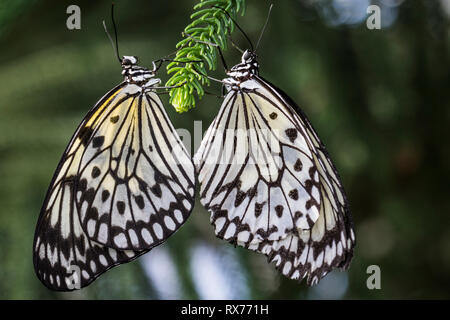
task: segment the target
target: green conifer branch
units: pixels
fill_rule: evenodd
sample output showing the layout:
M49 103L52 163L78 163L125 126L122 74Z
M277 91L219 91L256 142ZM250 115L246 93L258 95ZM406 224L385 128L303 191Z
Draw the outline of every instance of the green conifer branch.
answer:
M176 46L178 50L175 59L177 62L170 63L167 67L167 72L171 77L166 84L166 86L178 86L170 90L170 102L175 108L180 113L195 107L196 101L196 95L200 100L204 94L204 86L210 84L207 74L207 68L210 70L215 70L217 61L217 48L206 43L213 43L219 46L224 51L227 45L227 36L233 32L234 27L233 23L226 13L227 12L234 18L239 12L244 16L245 8L245 0L200 0L200 3L194 6L195 11L191 16L192 21L184 30L183 35L184 39L179 42Z

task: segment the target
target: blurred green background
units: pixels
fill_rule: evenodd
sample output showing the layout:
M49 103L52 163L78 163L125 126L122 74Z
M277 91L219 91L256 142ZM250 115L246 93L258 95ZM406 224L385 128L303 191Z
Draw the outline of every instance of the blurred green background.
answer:
M272 15L258 52L262 75L286 91L306 112L328 149L339 171L347 192L356 226L357 244L353 262L348 272L333 272L312 289L280 276L264 257L241 248L235 248L215 238L208 215L198 201L190 219L169 241L135 261L112 269L85 289L71 293L54 293L45 288L34 275L31 250L35 225L49 183L60 157L74 130L87 111L106 92L121 81L120 68L101 25L103 19L110 21L110 1L23 1L1 0L0 8L0 299L135 298L139 299L194 298L279 298L300 299L333 298L341 299L450 298L450 149L448 144L450 112L450 2L446 0L429 1L425 0L293 0L275 1ZM121 54L138 55L143 67L174 50L196 1L115 1ZM162 95L175 127L193 131L195 121L202 121L204 131L219 109L220 99L206 95L191 112L178 115L168 103L168 95ZM247 14L237 20L255 42L267 14L269 1L247 0ZM368 30L366 8L370 3L380 5L382 30ZM66 9L71 3L81 7L81 30L68 30ZM366 268L377 264L381 269L381 290L368 290ZM231 66L239 61L241 54L232 48L225 52L226 61ZM242 48L247 45L240 34L235 32L232 37ZM206 90L219 94L220 87L214 85ZM224 78L222 67L212 75ZM162 69L159 76L165 81L169 78Z

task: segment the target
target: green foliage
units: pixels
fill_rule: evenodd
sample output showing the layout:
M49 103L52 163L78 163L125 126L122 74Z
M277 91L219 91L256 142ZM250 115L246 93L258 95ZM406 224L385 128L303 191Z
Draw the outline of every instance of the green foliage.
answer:
M22 13L33 6L36 0L29 1L31 0L2 0L0 3L0 37L5 31L6 27L9 23L14 22L14 19Z
M183 33L184 39L177 44L177 48L181 48L176 55L175 60L180 62L173 62L167 66L168 74L172 74L166 85L177 87L170 90L170 103L175 107L178 112L184 112L195 106L196 101L195 94L200 98L204 95L203 85L204 86L209 84L205 62L210 70L215 70L217 59L217 51L215 47L206 43L214 43L222 49L226 49L227 39L227 35L231 34L233 30L233 23L224 10L225 10L234 18L240 11L243 16L245 8L245 0L201 0L201 2L194 6L195 13L191 15L192 22L185 28Z

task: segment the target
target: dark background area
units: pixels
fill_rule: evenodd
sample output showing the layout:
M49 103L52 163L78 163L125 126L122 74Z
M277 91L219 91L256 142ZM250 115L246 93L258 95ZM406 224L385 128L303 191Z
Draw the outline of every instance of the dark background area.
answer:
M110 270L87 288L73 293L54 293L45 288L34 275L32 263L32 242L35 225L48 185L62 153L78 123L99 98L122 80L119 66L101 24L103 19L110 21L110 1L1 1L0 7L0 299L146 298L239 298L243 299L264 298L312 299L319 298L355 299L450 298L450 150L449 146L450 90L449 62L450 26L450 1L389 0L371 1L381 7L382 30L369 30L366 26L368 0L332 0L274 1L274 9L258 52L262 75L288 93L306 112L335 162L348 195L356 228L357 246L349 272L333 272L314 288L283 278L262 256L216 239L207 213L198 201L188 222L164 244L135 261ZM173 52L196 1L115 1L121 55L139 55L142 66L151 66L151 61ZM193 131L195 121L201 121L204 132L219 109L221 100L207 95L189 113L177 114L164 94L162 98L175 127ZM263 25L269 5L268 1L247 0L246 15L237 19L255 43ZM71 3L81 7L81 30L68 30L66 9ZM368 290L366 268L377 264L381 271L381 290ZM232 47L224 53L229 66L239 62L240 54ZM242 47L248 45L236 31L232 38ZM208 91L220 94L220 86L212 85ZM224 78L222 67L212 75ZM169 78L162 69L159 76L165 81Z

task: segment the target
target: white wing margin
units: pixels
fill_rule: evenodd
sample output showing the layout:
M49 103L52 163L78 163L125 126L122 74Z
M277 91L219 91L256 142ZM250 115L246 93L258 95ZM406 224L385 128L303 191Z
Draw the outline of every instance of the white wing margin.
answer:
M346 267L351 259L354 237L344 192L336 171L323 146L306 117L283 92L259 77L241 83L241 91L230 91L225 100L218 115L208 130L194 159L199 177L201 202L211 213L211 221L218 237L267 255L270 261L274 261L282 273L292 278L301 279L308 276L308 284L315 283L334 267Z

